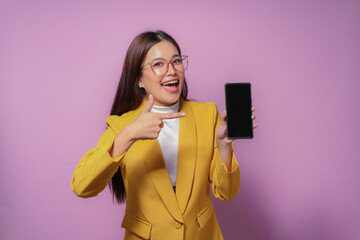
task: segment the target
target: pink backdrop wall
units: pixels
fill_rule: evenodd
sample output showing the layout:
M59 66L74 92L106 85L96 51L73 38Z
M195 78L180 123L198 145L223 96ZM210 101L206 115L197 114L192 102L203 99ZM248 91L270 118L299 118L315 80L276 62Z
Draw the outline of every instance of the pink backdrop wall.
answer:
M253 100L260 126L255 132L255 139L237 141L235 146L241 169L242 186L237 197L231 202L215 201L216 211L225 239L299 240L304 239L360 239L360 160L360 112L359 108L360 72L360 1L204 1L196 3L189 1L33 1L0 0L0 122L0 239L8 240L23 239L121 239L124 233L120 225L125 207L113 204L108 188L95 198L80 199L70 190L70 180L74 169L80 159L97 141L104 129L120 74L126 49L135 35L145 30L163 29L173 35L181 45L183 52L189 55L189 68L186 74L190 90L189 97L200 101L214 101L221 111L224 107L224 82L250 81L253 85Z

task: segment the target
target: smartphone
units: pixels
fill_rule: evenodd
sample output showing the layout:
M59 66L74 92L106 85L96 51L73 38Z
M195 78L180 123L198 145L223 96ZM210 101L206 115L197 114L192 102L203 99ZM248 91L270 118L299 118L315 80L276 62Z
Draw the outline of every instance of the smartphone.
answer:
M225 90L227 117L226 116L227 126L227 135L228 139L253 139L253 123L251 118L252 112L251 83L225 83Z

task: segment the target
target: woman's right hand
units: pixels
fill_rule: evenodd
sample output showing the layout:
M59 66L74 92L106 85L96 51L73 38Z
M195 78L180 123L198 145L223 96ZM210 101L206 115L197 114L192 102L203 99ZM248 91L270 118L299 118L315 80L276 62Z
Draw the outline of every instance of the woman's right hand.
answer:
M152 113L151 110L154 103L154 98L150 93L148 101L145 107L131 124L128 125L116 135L112 149L108 150L112 158L119 156L128 150L133 143L138 140L155 139L158 137L162 127L164 126L162 120L167 119L180 118L185 116L185 113L178 112L172 113Z
M163 126L163 119L171 119L185 117L185 113L178 112L172 113L152 113L151 110L154 103L154 98L150 93L148 101L145 107L133 122L127 126L127 130L133 133L133 137L135 141L137 140L156 139L158 136Z

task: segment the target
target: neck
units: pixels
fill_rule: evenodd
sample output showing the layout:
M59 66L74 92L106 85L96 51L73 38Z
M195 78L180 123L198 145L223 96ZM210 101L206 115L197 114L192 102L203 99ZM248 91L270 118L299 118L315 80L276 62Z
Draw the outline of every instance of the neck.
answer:
M179 110L180 101L177 101L177 102L171 105L167 106L161 106L153 105L151 112L167 113L174 112L178 112Z

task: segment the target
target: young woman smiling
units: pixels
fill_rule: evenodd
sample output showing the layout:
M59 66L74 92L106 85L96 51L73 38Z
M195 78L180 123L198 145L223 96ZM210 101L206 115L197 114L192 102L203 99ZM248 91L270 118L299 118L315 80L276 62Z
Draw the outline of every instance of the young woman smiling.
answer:
M240 186L240 178L239 167L233 151L233 141L227 138L225 110L220 116L214 103L201 103L187 100L187 87L185 79L185 71L188 65L188 57L181 54L179 46L171 36L162 31L141 33L133 40L127 52L122 73L110 116L106 119L107 128L95 147L84 155L74 172L71 185L73 191L79 196L85 198L95 196L103 190L108 183L112 192L119 203L126 201L126 208L122 226L125 230L124 239L195 239L214 240L223 239L214 211L211 196L210 186L212 186L214 197L224 200L230 200L236 196Z

